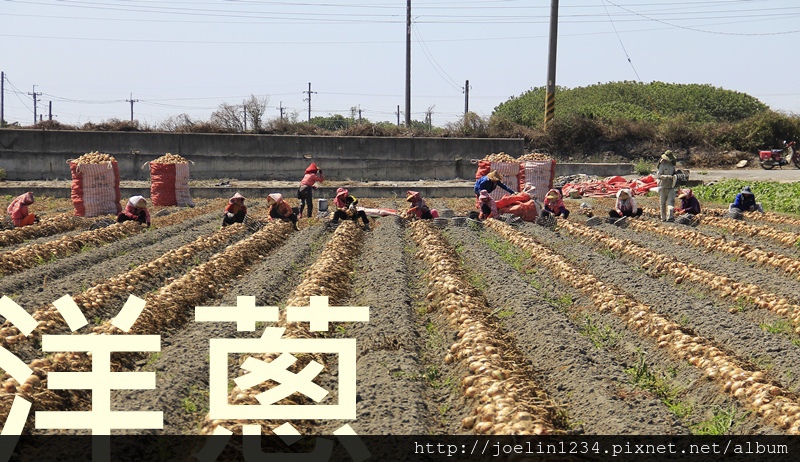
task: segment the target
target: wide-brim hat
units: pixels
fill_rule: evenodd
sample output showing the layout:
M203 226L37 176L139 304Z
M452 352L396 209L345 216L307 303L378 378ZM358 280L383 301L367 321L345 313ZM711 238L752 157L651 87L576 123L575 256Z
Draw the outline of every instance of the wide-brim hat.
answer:
M486 176L490 179L494 181L500 182L504 181L502 176L499 172L495 171L492 171Z
M138 208L145 208L147 205L147 203L145 199L143 198L139 198L134 205Z
M742 189L741 193L744 194L753 194L751 190L750 186L746 186Z
M676 158L674 154L671 150L667 150L662 154L661 159L674 163L676 160Z
M231 202L238 200L244 201L245 199L245 197L238 192L237 192L228 200Z

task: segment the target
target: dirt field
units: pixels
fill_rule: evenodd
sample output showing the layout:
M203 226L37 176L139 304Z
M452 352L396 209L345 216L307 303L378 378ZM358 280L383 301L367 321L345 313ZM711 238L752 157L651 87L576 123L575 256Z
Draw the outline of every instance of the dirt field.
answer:
M4 374L0 418L5 423L15 394L33 401L33 411L90 410L90 392L47 390L47 372L91 370L91 359L83 353L43 353L41 335L70 333L51 303L66 294L72 294L89 323L77 333L121 333L109 323L132 293L148 302L131 333L161 335L161 352L114 354L113 370L155 372L156 389L112 391L113 409L163 411L163 430L143 430L130 433L210 434L219 424L241 433L241 422L209 419L210 338L259 338L266 324L258 322L255 332L237 332L234 322L194 322L194 306L228 307L237 305L237 296L254 296L257 306L307 304L310 296L327 295L332 306L370 306L370 322L333 323L326 334L310 334L307 324L278 320L287 338L356 339L356 421L306 420L292 422L301 433L329 434L348 423L358 435L405 434L798 434L800 429L800 284L791 266L800 259L797 245L725 228L725 222L709 219L695 228L643 218L643 225L587 227L578 213L552 230L529 223L516 227L500 222L438 228L429 223L410 223L392 216L373 220L371 232L347 222L334 229L315 219L302 219L300 232L270 221L259 230L238 225L220 230L219 201L201 201L195 209L154 211L153 228L77 247L65 255L43 254L56 239L83 239L90 223L68 231L9 244L0 248L0 291L36 318L40 326L27 337L8 322L0 327L0 344L27 363L36 375L21 384ZM322 403L338 401L339 366L334 355L297 355L295 373L314 360L325 366L314 382L333 393ZM272 381L244 391L229 381L230 403L257 404L254 395L275 385ZM436 199L431 205L463 215L472 207L472 199ZM36 205L50 218L69 210L68 200L41 200ZM750 215L742 226L790 232L791 227ZM232 355L228 365L230 379L246 373L239 366L245 357ZM685 237L691 232L728 246L702 247ZM403 207L394 201L361 199L365 206ZM280 403L308 404L308 397L296 392ZM274 429L285 421L257 421L263 430ZM598 212L611 205L607 199L592 201ZM15 251L31 261L29 265L14 263ZM55 432L34 429L32 411L25 432ZM782 266L768 264L781 256ZM658 231L677 230L677 237ZM577 213L577 201L566 204ZM759 261L760 249L770 254Z

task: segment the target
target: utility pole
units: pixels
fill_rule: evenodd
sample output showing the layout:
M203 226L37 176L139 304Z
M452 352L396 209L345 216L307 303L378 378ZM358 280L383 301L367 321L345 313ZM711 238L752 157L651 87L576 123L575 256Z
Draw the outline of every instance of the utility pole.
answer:
M52 113L52 101L49 101L48 108L48 121L52 121L53 116Z
M247 130L247 109L246 102L243 102L243 131L246 132Z
M544 121L544 129L546 130L553 118L555 108L554 103L556 84L556 63L557 41L558 19L558 0L551 0L551 9L549 39L548 64L548 70L546 90L545 110Z
M400 124L400 105L397 105L397 125L399 128Z
M3 128L5 124L4 115L4 81L5 79L4 72L0 72L0 128Z
M303 100L308 102L308 122L310 122L311 116L311 105L312 93L318 93L316 92L312 92L311 89L311 82L309 82L308 85L308 91L304 91L303 93L307 93L308 97Z
M358 109L358 117L360 123L362 120L362 111L359 104Z
M407 0L407 18L406 41L406 70L405 93L405 119L406 127L410 127L411 123L411 0Z
M428 129L430 133L432 130L432 116L435 105L431 105L426 112L426 121L428 125Z
M5 123L4 116L4 81L5 79L4 72L0 72L0 128L4 127Z
M38 124L37 123L37 96L42 94L35 91L35 85L33 85L33 91L31 94L29 91L28 95L32 95L33 97L33 105L34 121L34 125Z
M284 108L282 105L282 100L279 104L280 118L281 122L285 121L284 120Z
M132 97L132 93L130 93L130 99L129 99L125 101L130 103L130 120L132 124L134 121L134 103L139 101L138 99L134 100Z
M464 114L466 115L469 111L469 80L466 80L465 83L464 91L465 95L465 105Z

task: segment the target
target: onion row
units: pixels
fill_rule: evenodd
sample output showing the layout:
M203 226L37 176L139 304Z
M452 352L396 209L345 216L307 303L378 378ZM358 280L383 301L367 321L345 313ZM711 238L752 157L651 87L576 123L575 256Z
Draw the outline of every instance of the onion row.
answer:
M59 238L45 243L29 245L13 251L0 254L0 275L6 276L32 267L55 258L62 258L80 252L84 246L97 246L113 242L143 231L144 227L137 222L131 221L123 223L118 223L105 228L86 231L75 235L63 236Z
M717 347L712 339L691 335L675 322L656 312L649 306L637 301L620 288L602 282L593 275L569 263L564 256L556 254L533 239L496 220L486 220L486 224L499 235L528 252L535 262L548 268L559 278L590 297L599 312L612 312L624 320L628 325L655 339L659 347L665 348L704 372L706 376L722 385L723 391L743 401L752 408L766 421L773 421L790 434L800 434L800 402L797 394L787 389L777 382L768 379L763 371L749 369L743 361Z
M194 268L183 276L146 297L146 306L131 329L131 334L161 334L168 329L178 327L186 322L195 306L223 291L227 282L283 243L287 235L292 232L290 224L276 222L249 237L230 246L210 258L208 262ZM35 375L19 386L7 373L3 375L2 388L4 392L0 392L0 421L6 421L12 401L2 398L15 393L30 401L35 401L37 410L61 410L74 408L85 399L85 393L74 390L56 391L47 389L46 374L51 371L64 371L71 372L92 370L92 357L83 352L67 352L32 361L29 365ZM132 370L139 353L115 353L111 365L114 370ZM92 329L92 334L118 334L122 332L108 322ZM239 227L244 225L231 225Z
M195 241L172 250L149 262L142 263L131 270L108 279L72 297L76 304L83 309L84 315L91 315L104 304L116 296L123 296L132 292L146 280L159 277L171 267L183 265L190 261L200 252L227 244L238 235L245 233L246 228L240 225L226 227L216 232L198 237ZM63 330L66 326L63 318L56 308L51 304L36 310L32 315L38 323L38 327L28 336L23 335L14 325L7 321L0 326L0 347L11 349L30 343L44 334Z
M458 340L451 346L445 359L446 363L458 362L468 368L471 374L462 380L462 389L467 398L478 402L471 415L462 420L462 427L483 434L501 434L534 435L551 434L557 431L555 423L555 407L544 391L530 380L523 368L518 367L511 357L521 356L509 340L505 339L501 331L487 322L488 303L480 292L465 281L463 273L459 266L459 257L438 231L425 221L416 221L411 224L413 238L420 248L416 256L430 265L430 275L428 299L432 308L445 310L449 321L458 331Z
M675 276L675 282L679 284L685 281L690 281L707 287L719 293L720 297L724 298L729 296L740 297L745 297L759 307L770 311L781 317L788 318L795 327L794 331L800 335L800 306L790 303L787 299L765 291L755 284L738 282L726 276L706 271L692 264L685 263L672 256L668 256L643 247L627 239L618 239L582 225L578 225L565 220L559 220L559 225L572 234L585 237L592 246L608 248L643 261L642 267L651 270L657 274L664 274L669 273Z
M329 302L336 303L345 301L349 295L349 280L355 257L363 241L364 233L354 222L346 221L338 227L318 258L306 272L302 281L295 289L287 302L286 306L309 306L311 296L329 296ZM235 404L259 404L256 396L267 389L262 383L261 385L243 390L236 384L229 394L228 402ZM282 338L309 338L313 335L304 324L285 321L285 310L281 310L280 319L275 327L286 327ZM236 420L212 419L208 413L201 425L200 434L211 435L219 425L241 433L241 422ZM277 358L281 353L272 352L250 356L267 363ZM273 422L260 420L253 423L260 425L263 431L271 432L279 425ZM301 397L295 395L282 400L281 404L304 404ZM324 365L324 358L315 358Z

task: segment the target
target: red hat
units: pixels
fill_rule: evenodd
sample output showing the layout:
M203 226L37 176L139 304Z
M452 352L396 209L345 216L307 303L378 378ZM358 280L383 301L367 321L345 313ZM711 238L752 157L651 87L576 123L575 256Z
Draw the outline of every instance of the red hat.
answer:
M306 168L305 173L305 174L316 173L318 170L318 168L315 163L312 163Z

